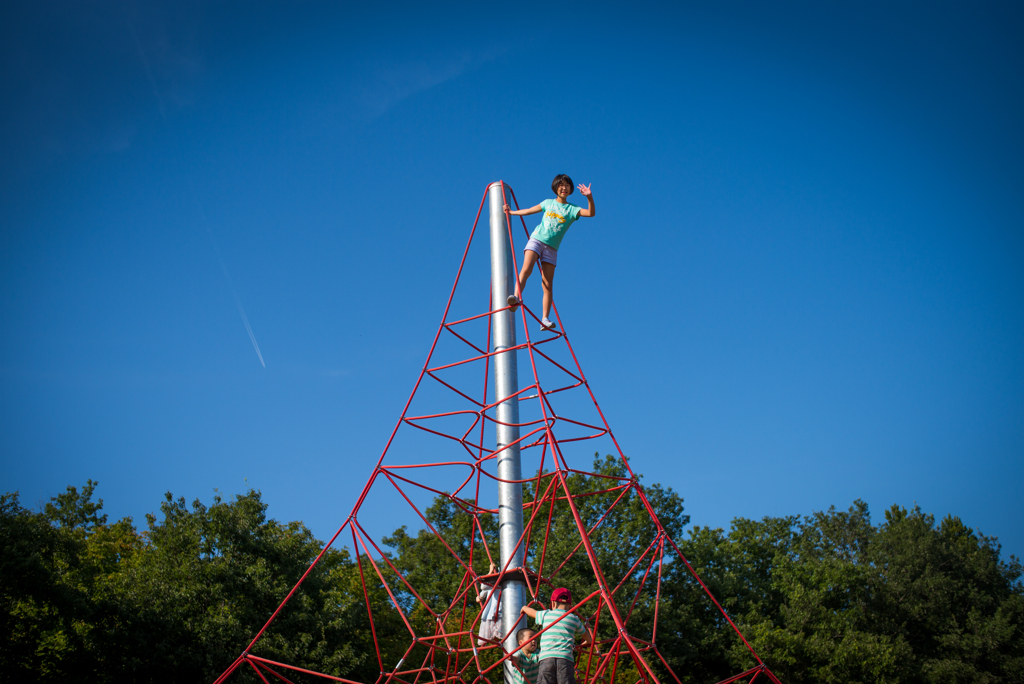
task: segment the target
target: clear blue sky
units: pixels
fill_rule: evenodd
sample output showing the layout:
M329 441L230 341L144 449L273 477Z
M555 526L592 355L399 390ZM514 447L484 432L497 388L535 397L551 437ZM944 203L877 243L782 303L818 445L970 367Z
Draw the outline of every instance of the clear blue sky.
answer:
M303 520L323 539L343 521L383 445L425 359L484 187L500 177L529 205L546 198L556 172L592 185L599 215L574 226L561 250L556 297L584 368L623 447L646 480L676 488L695 524L727 527L732 517L795 514L867 500L877 521L892 503L956 516L1024 556L1024 127L1024 17L1018 3L709 3L624 5L376 3L128 2L5 3L0 13L0 487L31 505L93 477L112 517L155 511L165 490L192 500L260 488L274 518ZM378 534L412 521L382 511L369 524ZM256 356L237 298L266 364Z

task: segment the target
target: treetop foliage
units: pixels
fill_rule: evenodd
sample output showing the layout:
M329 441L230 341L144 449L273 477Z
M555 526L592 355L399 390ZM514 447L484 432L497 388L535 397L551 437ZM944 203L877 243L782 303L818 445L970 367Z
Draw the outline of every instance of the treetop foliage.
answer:
M865 502L808 515L734 520L729 530L691 526L678 493L656 484L643 489L653 509L686 558L772 670L785 682L1024 682L1024 590L1020 560L1002 558L997 540L976 532L954 516L937 520L918 508L891 507L875 525ZM141 531L130 518L109 522L91 479L81 488L69 487L36 512L22 506L16 492L0 496L0 669L5 681L60 681L117 682L212 681L234 660L323 548L302 522L281 523L267 516L267 505L255 490L207 505L166 495L157 515L148 515ZM329 549L253 652L356 681L372 682L396 660L404 626L372 569L365 572L383 663L377 661L357 560L348 549ZM753 665L753 660L680 557L666 558L657 633L658 647L684 682L712 682ZM390 560L435 611L473 596L472 590L458 593L463 573L435 535L402 527L384 539ZM590 536L609 579L635 591L642 570L629 570L657 533L637 497L624 497ZM571 553L579 538L566 507L560 503L543 512L553 520L542 573L582 598L594 588L586 554ZM448 497L438 496L424 514L444 539L482 575L498 552L472 533L471 516ZM575 472L568 479L572 491L599 492L577 500L584 525L594 527L620 493ZM414 620L430 620L390 569L384 576ZM594 472L615 477L625 474L619 461L595 458ZM532 539L527 556L530 568L542 568L540 539ZM650 621L655 605L651 597L637 604L637 621ZM481 520L487 540L497 540L497 521L485 515ZM257 681L251 673L238 670L231 681ZM528 506L536 495L530 484L523 495Z

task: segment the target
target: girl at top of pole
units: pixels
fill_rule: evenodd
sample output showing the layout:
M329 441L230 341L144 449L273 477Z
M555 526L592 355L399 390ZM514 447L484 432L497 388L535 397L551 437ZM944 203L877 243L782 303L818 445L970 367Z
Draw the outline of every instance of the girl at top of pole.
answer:
M523 264L519 274L516 294L509 295L508 303L513 311L520 305L523 290L536 262L540 259L543 295L541 329L546 330L554 328L554 324L549 318L553 300L553 281L557 258L557 251L569 227L580 217L594 217L595 207L590 185L579 184L578 188L588 201L588 209L583 209L565 200L574 191L572 179L567 174L559 174L554 179L551 186L556 199L548 199L533 207L512 211L508 205L504 205L505 212L511 216L524 216L543 212L542 221L533 232L525 248Z

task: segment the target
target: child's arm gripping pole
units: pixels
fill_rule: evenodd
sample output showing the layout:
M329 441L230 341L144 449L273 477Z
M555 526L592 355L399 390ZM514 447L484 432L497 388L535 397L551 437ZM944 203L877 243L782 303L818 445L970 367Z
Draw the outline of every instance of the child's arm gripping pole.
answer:
M530 215L540 213L544 208L539 204L526 209L512 210L507 204L503 206L508 215L521 216Z

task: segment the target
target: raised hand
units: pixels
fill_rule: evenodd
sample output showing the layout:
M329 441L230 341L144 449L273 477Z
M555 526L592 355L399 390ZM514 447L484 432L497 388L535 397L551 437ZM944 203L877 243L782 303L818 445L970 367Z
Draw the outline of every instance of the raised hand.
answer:
M578 189L582 195L587 197L591 196L591 189L590 185L584 186L582 183L578 185Z

